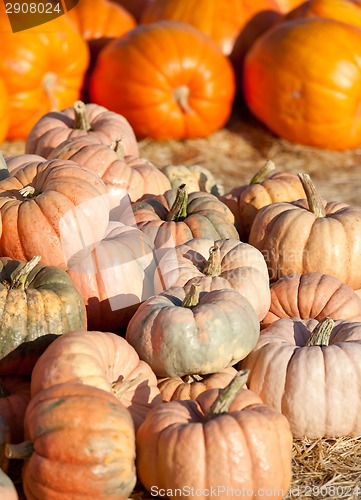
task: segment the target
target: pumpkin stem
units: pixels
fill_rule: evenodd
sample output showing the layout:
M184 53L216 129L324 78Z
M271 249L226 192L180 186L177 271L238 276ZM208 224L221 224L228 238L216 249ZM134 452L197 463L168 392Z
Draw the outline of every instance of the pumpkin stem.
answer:
M260 183L268 178L270 173L276 169L274 162L271 160L267 160L264 166L259 170L256 173L252 178L249 184L251 185L254 184Z
M221 267L220 248L216 245L215 245L210 248L209 253L209 257L205 266L203 272L206 276L215 277L220 275L221 273Z
M315 187L309 175L305 173L299 173L298 176L301 182L305 192L309 208L310 211L318 218L325 217L326 213L321 198L317 192Z
M134 379L128 380L121 380L123 381L113 383L112 388L113 392L118 399L124 392L125 392L132 387L138 385L143 377L143 373L139 373Z
M191 308L196 306L199 302L199 297L200 293L199 288L199 284L192 284L182 303L182 307Z
M26 281L30 273L36 266L39 262L42 256L34 256L31 260L24 265L20 270L18 269L11 274L10 278L11 280L10 289L18 289L25 290Z
M202 381L203 379L200 375L196 374L190 375L191 374L184 376L182 379L184 383L190 384L197 381Z
M119 159L122 161L124 160L124 150L122 144L122 140L120 139L116 139L118 140L113 141L110 146L110 149L114 151Z
M32 454L34 450L33 443L30 441L24 441L17 444L6 443L4 452L5 456L9 459L25 459L29 458Z
M249 370L240 370L231 381L225 388L221 390L217 398L205 414L204 419L206 421L216 417L221 414L226 413L229 409L230 406L247 381L249 373Z
M184 85L177 87L174 91L174 98L181 108L183 112L187 113L191 113L192 109L189 104L189 100L190 90L188 86Z
M81 130L88 132L91 130L91 126L87 115L85 103L79 100L74 103L73 108L75 113L74 124L74 129Z
M5 179L9 177L10 175L4 156L1 152L0 155L0 181Z
M20 189L19 192L24 198L31 198L35 196L36 194L34 186L28 185Z
M188 195L186 189L186 184L183 184L178 187L177 192L176 198L166 217L166 221L174 221L176 222L184 220L187 216L187 209Z
M329 345L329 341L332 330L334 326L334 320L328 317L326 317L316 326L305 345L308 346L325 346Z

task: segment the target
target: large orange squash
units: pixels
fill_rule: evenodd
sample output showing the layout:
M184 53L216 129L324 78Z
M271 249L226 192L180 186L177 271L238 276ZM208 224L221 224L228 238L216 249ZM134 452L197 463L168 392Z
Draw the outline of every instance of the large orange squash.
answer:
M228 1L220 0L199 0L195 3L194 0L154 0L146 8L141 18L141 23L150 23L162 20L174 20L188 23L208 35L218 44L225 55L229 55L232 51L236 38L249 21L258 13L264 11L278 11L278 5L276 0L232 0Z
M158 21L160 22L138 26L118 39L111 42L101 51L90 80L90 100L126 116L138 137L148 136L157 139L173 138L178 139L206 136L224 125L230 114L235 92L235 77L230 63L212 39L200 31L185 23L174 21Z
M3 79L9 95L10 115L10 123L7 135L8 139L26 138L31 128L42 115L50 111L66 108L79 98L85 72L89 62L89 50L86 43L78 33L72 24L63 16L31 29L12 33L8 19L4 11L0 8L0 44L3 55L0 60L0 77Z
M309 0L302 3L298 6L290 11L285 17L285 20L295 19L301 17L323 17L346 23L356 27L361 28L361 4L359 0Z
M244 93L247 104L256 117L261 121L274 133L290 141L317 147L341 150L357 147L361 144L361 115L360 111L361 89L361 31L349 25L328 19L316 18L302 18L282 23L259 38L247 54L244 65Z

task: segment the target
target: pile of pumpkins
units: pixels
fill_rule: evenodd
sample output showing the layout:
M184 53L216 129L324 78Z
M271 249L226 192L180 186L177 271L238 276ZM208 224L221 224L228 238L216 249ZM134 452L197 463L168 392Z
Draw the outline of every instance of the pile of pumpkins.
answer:
M4 6L0 6L0 42L5 55L0 58L0 140L26 139L30 130L45 112L63 110L79 99L95 103L125 116L131 125L138 139L149 137L157 140L205 137L227 124L233 109L238 117L244 112L244 106L273 133L290 141L315 147L343 150L361 146L361 124L359 118L360 87L361 3L353 0L277 0L234 0L226 2L219 0L176 0L153 0L132 2L116 0L79 0L76 6L64 15L29 29L13 33Z
M217 195L216 182L203 168L186 171L180 165L161 169L140 156L134 131L125 117L96 104L77 101L69 109L44 114L28 134L25 154L2 157L0 173L0 388L0 462L1 466L0 497L4 500L19 498L7 473L10 459L22 460L22 486L27 500L45 500L77 498L127 499L138 482L154 496L172 497L178 491L204 499L215 489L221 499L241 490L250 498L273 492L270 498L283 498L291 485L293 437L323 438L361 435L360 401L361 311L361 207L323 200L307 173L274 173L275 165L269 160L247 185L235 186L231 192Z

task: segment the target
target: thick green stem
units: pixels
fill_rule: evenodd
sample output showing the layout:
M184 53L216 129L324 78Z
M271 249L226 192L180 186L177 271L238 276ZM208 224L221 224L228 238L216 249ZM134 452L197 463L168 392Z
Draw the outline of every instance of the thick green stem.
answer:
M9 177L10 175L5 159L2 153L0 153L0 181L5 179Z
M10 443L5 444L4 455L9 459L26 459L30 457L34 450L32 441L24 441L18 444L8 444Z
M81 130L83 130L87 132L91 130L91 126L87 115L85 103L79 100L74 103L73 108L75 113L74 124L74 129Z
M325 346L329 345L330 336L334 325L334 320L328 317L327 317L319 323L313 331L305 345L308 346Z
M249 184L251 185L254 184L260 183L268 178L271 172L273 172L276 168L274 162L271 160L267 160L267 161L263 167L253 176Z
M229 409L230 406L238 394L242 389L246 383L249 375L249 370L240 370L231 381L219 394L217 398L206 413L204 419L206 421L216 417L221 414L226 413Z
M177 192L176 198L170 210L167 215L166 221L174 221L176 222L184 220L187 216L187 209L188 195L186 190L186 186L187 185L183 184L178 187Z
M200 293L199 288L199 284L192 284L182 303L182 307L189 308L195 307L199 302L199 297Z
M305 192L309 208L310 211L318 218L325 217L326 213L323 205L322 200L317 191L309 175L304 173L299 173L298 176L301 182Z
M210 248L209 253L209 257L205 266L203 272L206 276L215 277L220 275L221 273L221 265L220 248L216 245L215 245Z
M26 281L31 271L34 269L41 259L41 256L34 256L30 261L25 264L22 268L15 271L11 274L11 278L10 289L18 289L25 290L26 286Z

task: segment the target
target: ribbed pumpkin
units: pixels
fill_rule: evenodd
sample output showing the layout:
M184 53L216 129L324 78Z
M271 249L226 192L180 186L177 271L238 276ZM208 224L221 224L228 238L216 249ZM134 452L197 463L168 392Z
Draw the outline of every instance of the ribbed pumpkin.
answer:
M9 424L5 418L0 414L0 498L3 500L19 500L18 494L14 484L10 478L6 473L8 470L9 462L9 458L7 452L7 446L9 446L11 442L11 435L10 431Z
M344 436L360 436L361 432L360 408L361 404L359 385L360 375L361 335L361 323L349 321L333 321L327 317L320 323L315 320L303 321L299 319L282 318L264 330L254 350L240 363L240 367L251 370L247 386L259 395L264 403L283 413L290 422L293 435L298 438L307 437L311 439L326 438L334 438Z
M218 184L218 182L210 170L205 167L196 164L190 165L177 165L168 165L162 168L162 173L169 179L172 189L176 189L181 185L185 183L189 192L196 191L205 191L217 196L221 196L223 193L223 187Z
M207 292L198 292L196 285L192 285L188 293L181 287L173 287L143 302L129 322L126 333L126 339L134 348L140 357L150 365L157 377L181 377L186 375L215 373L236 363L247 355L254 348L260 333L260 325L255 311L248 300L236 291L226 289Z
M123 115L128 119L138 138L149 137L156 139L183 139L207 136L224 125L229 118L235 93L235 78L233 69L228 59L222 53L217 45L205 34L188 24L175 21L161 21L144 25L140 25L106 45L99 55L93 72L91 76L89 94L92 101Z
M99 330L119 333L124 331L130 319L142 301L150 297L154 292L153 286L154 264L153 247L148 237L135 227L114 223L110 223L105 237L87 251L74 258L74 262L69 264L68 274L81 295L86 306L88 326L88 330Z
M28 500L45 500L78 498L120 500L126 500L132 491L136 482L135 459L135 434L132 419L127 409L112 394L94 387L75 383L57 385L42 391L32 398L25 415L25 437L29 445L28 457L23 466L22 479L24 492Z
M67 268L67 263L73 253L100 240L104 235L108 225L109 213L109 205L106 195L107 191L105 185L98 175L72 161L58 160L45 161L45 159L28 161L28 156L20 169L19 159L15 159L17 170L9 177L0 182L0 213L3 229L0 241L0 251L4 256L27 261L35 255L40 255L44 264ZM15 169L9 161L9 170Z
M46 113L60 110L69 106L80 97L84 77L89 61L89 50L86 43L64 15L41 25L13 33L11 29L8 17L5 13L5 4L1 3L0 8L0 20L1 24L0 43L2 50L6 57L2 57L0 61L0 77L4 81L8 94L10 123L7 135L7 139L26 139L31 129L38 120ZM2 120L7 121L7 117L2 115ZM25 15L31 17L31 13Z
M296 19L300 17L322 17L349 24L358 28L361 28L361 6L359 0L307 0L291 10L285 17L284 20L289 20Z
M85 331L73 331L56 339L47 349L39 359L33 370L31 384L31 398L45 389L60 384L71 382L75 382L99 388L115 395L129 410L137 429L150 409L163 401L158 388L156 377L147 363L141 360L135 351L124 338L109 332Z
M30 400L30 377L10 375L0 377L0 415L8 423L10 431L10 438L12 443L20 443L24 438L24 419L25 411Z
M0 373L6 375L17 374L30 374L36 360L54 338L69 331L86 328L86 322L85 307L81 297L66 272L56 267L42 265L37 263L39 259L35 258L28 263L18 261L7 258L0 258L0 309L2 313L0 323L1 348L0 353Z
M154 241L155 249L168 248L173 248L193 238L207 238L215 240L229 238L239 239L237 231L234 226L234 218L230 210L220 201L215 196L205 192L191 192L188 196L186 184L182 184L179 188L166 191L163 195L152 197L148 196L133 204L134 217L138 227Z
M272 499L283 498L290 487L291 475L292 436L289 424L284 416L262 403L261 399L251 391L242 388L246 379L241 372L224 390L206 390L194 401L173 401L160 405L148 414L137 435L137 474L144 487L153 494L157 492L176 491L190 492L192 497L206 500L212 493L221 500L226 500L232 492L246 492L247 498L256 498L257 494L248 492L264 491L272 492Z
M335 320L340 320L361 321L361 299L350 287L331 276L313 272L314 273L294 274L283 277L271 285L271 303L269 311L261 323L262 329L281 318L294 318L306 319L313 318L320 321L328 316Z
M27 153L37 154L46 158L50 155L53 149L69 138L89 136L95 136L107 145L113 142L121 141L124 156L129 155L138 156L139 152L138 145L132 128L126 118L103 107L92 103L85 104L81 101L77 101L70 107L62 110L62 111L44 114L32 128L26 140L25 148Z
M169 251L161 258L155 274L155 289L158 293L172 286L183 286L187 292L192 284L197 284L200 290L234 289L247 298L253 307L259 319L262 320L270 308L270 298L269 281L267 265L261 252L252 246L234 239L212 240L204 238L195 238Z
M144 158L139 158L129 155L125 156L121 140L106 145L99 137L83 136L64 141L50 153L49 159L62 159L74 161L94 171L101 177L107 188L111 208L116 208L123 197L128 194L133 203L146 194L159 195L170 189L171 185L164 173L149 161Z

